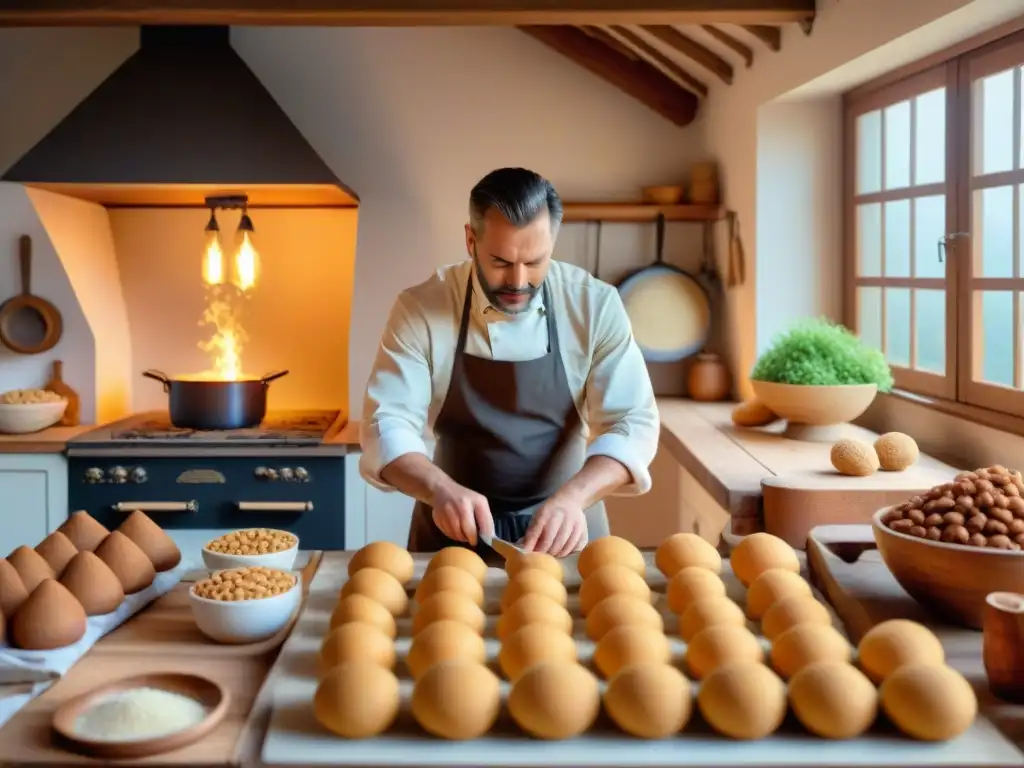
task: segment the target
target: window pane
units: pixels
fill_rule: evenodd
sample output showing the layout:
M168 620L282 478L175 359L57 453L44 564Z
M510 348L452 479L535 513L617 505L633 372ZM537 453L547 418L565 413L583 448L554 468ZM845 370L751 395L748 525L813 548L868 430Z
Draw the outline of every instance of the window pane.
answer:
M884 113L885 135L885 170L884 185L885 189L903 188L910 185L911 146L910 115L911 107L909 101L903 101L886 108Z
M857 289L858 309L858 326L857 331L858 335L866 345L876 349L882 349L882 289L877 287L861 287Z
M981 79L975 82L972 93L976 106L974 113L974 152L973 175L985 174L1012 170L1014 165L1013 148L1014 70L1010 69Z
M857 206L857 255L858 272L859 276L874 277L881 277L882 261L881 249L882 237L881 204L874 203Z
M945 374L946 312L946 291L917 289L914 298L916 369L941 374Z
M910 368L910 339L911 323L910 300L910 289L900 288L886 288L884 292L885 296L885 325L886 357L892 365Z
M909 199L884 203L885 235L884 272L887 277L909 277L911 260L910 221L910 212L911 208Z
M857 117L857 179L856 190L857 194L873 193L881 190L882 163L882 142L881 113L878 109Z
M1013 186L1006 186L977 190L973 196L973 209L974 231L977 235L973 238L975 275L985 277L1011 277L1013 273Z
M975 307L980 300L980 312L975 311L975 317L980 318L981 328L975 328L974 335L975 353L981 360L981 371L975 371L975 377L985 382L1009 386L1013 386L1013 291L980 291L975 293Z
M920 185L944 182L945 177L946 155L946 95L945 88L940 88L917 97L915 101L915 174L914 185Z
M928 278L945 278L945 264L939 260L939 242L946 232L946 196L940 195L919 198L914 201L914 276Z

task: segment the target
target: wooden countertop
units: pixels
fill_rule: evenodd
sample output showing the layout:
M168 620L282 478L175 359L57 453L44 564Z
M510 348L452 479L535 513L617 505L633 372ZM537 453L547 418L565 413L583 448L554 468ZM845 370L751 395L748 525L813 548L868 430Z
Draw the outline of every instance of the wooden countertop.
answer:
M68 441L86 432L96 428L95 425L81 425L72 427L52 427L38 432L27 434L0 434L0 453L62 453L66 448Z
M324 444L329 445L345 445L359 448L359 421L348 421L340 428L327 435L324 440Z

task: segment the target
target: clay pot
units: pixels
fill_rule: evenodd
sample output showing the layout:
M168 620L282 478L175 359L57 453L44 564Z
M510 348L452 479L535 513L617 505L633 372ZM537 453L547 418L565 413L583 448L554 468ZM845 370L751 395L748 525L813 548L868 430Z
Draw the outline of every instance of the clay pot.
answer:
M707 402L721 401L729 395L731 384L730 375L727 367L721 361L717 354L711 353L700 353L696 361L691 367L688 374L687 387L689 396L692 400Z
M991 691L997 697L1010 702L1024 703L1024 595L1006 592L995 592L987 595L983 618L983 660Z

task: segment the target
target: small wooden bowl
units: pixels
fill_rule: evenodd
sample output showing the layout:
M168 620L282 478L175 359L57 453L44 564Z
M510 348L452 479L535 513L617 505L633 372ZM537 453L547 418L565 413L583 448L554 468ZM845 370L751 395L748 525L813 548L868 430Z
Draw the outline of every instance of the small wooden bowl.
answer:
M1018 703L1024 703L1024 595L1006 592L993 592L987 596L984 625L983 658L990 689L997 698Z
M643 188L642 192L643 198L645 203L661 205L675 205L682 202L685 192L684 187L680 185L665 185L661 186L651 186Z
M204 737L215 728L226 715L230 701L230 694L215 681L199 676L182 673L151 673L122 679L96 688L64 703L54 713L52 727L59 740L71 750L94 757L114 759L137 758L163 753L189 745ZM113 741L89 739L76 733L75 724L80 715L102 698L117 693L141 687L150 687L190 697L202 703L207 708L207 716L199 723L189 728L153 738L127 741Z
M958 625L978 630L982 630L986 609L986 597L993 592L1024 592L1024 552L983 548L933 541L894 531L882 523L882 517L890 508L882 508L872 516L873 533L881 558L901 587L917 601L937 614Z

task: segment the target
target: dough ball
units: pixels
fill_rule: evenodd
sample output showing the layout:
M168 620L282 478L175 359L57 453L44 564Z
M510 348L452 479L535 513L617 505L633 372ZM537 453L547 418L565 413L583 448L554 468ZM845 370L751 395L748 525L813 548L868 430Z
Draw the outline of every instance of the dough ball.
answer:
M594 664L605 679L609 679L625 667L647 662L665 665L671 661L672 651L669 641L663 632L644 625L632 624L622 624L606 633L597 644L593 656Z
M570 635L549 624L536 623L524 626L507 636L502 643L498 658L501 669L507 680L514 682L527 668L541 661L572 662L577 661L577 650L575 641Z
M318 658L319 674L323 676L333 669L349 662L361 662L372 663L387 669L394 667L396 657L395 646L391 637L374 625L358 622L350 622L339 626L328 634L323 640Z
M585 626L587 636L596 642L600 641L606 634L617 626L625 624L645 626L663 632L664 628L664 621L660 613L649 601L641 600L625 594L610 595L596 605L587 616Z
M752 583L749 587L746 598L746 611L748 618L758 621L774 603L784 598L796 596L813 596L810 586L799 574L779 567L762 572Z
M431 667L437 663L452 659L461 659L481 664L486 660L486 650L484 640L481 636L466 624L453 620L443 620L431 623L413 638L405 660L406 666L413 679L418 679Z
M352 594L361 594L375 600L385 606L393 616L401 616L408 608L408 598L404 586L394 576L387 572L379 569L367 567L357 571L347 579L342 588L340 597L345 598Z
M541 569L531 568L523 571L511 577L503 592L501 600L501 606L504 610L525 594L532 593L540 594L550 598L562 606L566 606L568 602L567 590L561 581Z
M698 692L697 703L703 717L715 731L730 738L748 740L764 738L775 732L783 722L787 709L786 687L780 678L763 664L752 662L736 662L718 668L703 680Z
M455 620L465 624L478 633L483 633L486 623L486 614L473 598L461 592L451 591L441 591L433 594L418 604L413 615L412 632L414 636L422 631L431 623L443 620Z
M397 579L403 585L412 580L414 573L414 562L411 553L391 541L375 541L364 546L355 553L349 562L347 570L349 577L362 568L375 568L389 573Z
M655 565L669 580L683 569L689 567L705 568L717 574L721 572L722 562L721 556L715 547L697 534L680 532L668 537L657 547L655 555Z
M466 659L449 659L430 667L415 683L411 700L411 712L418 723L429 733L437 737L450 740L463 740L479 738L488 732L497 720L501 701L498 677L481 663Z
M779 674L786 678L790 678L807 665L822 661L849 662L852 657L852 648L846 638L832 626L813 624L802 624L793 627L784 632L775 639L772 645L771 656L772 665Z
M600 567L609 564L618 564L629 568L642 577L646 577L646 565L642 554L638 548L626 539L616 536L605 536L589 542L579 554L577 565L580 576L585 579Z
M647 602L651 602L651 591L644 578L628 567L617 564L607 564L595 570L582 583L579 590L580 613L585 617L602 600L614 594L626 594Z
M764 651L758 638L745 627L723 624L708 627L695 635L688 644L686 652L686 663L692 677L699 680L705 678L720 666L736 662L751 662L762 663L764 659Z
M773 535L761 531L744 537L731 554L730 560L733 571L742 584L749 587L760 574L769 569L780 568L800 573L800 563L793 549L783 540Z
M330 627L334 629L343 624L353 622L361 622L375 626L393 639L397 634L397 625L394 617L389 610L380 603L365 595L359 594L352 594L341 599L336 606L331 616Z
M793 626L807 623L832 626L832 618L827 608L811 595L804 595L799 594L783 598L772 604L765 612L761 618L761 633L770 641L774 639Z
M485 597L482 585L469 571L453 566L439 566L424 576L414 594L415 601L419 603L438 592L447 591L453 591L463 593L472 599L479 607L484 605Z
M573 618L565 608L544 595L536 594L526 594L504 611L497 623L496 634L501 641L520 628L529 624L540 623L549 625L568 635L572 635L573 625Z
M438 568L445 567L454 567L465 571L472 575L481 585L486 578L487 566L483 559L472 550L461 546L450 546L442 549L435 554L428 563L425 571L425 575Z
M548 553L529 552L516 555L506 560L505 570L510 578L516 575L523 570L531 568L540 569L560 581L564 581L564 573L561 561Z
M733 423L742 427L757 427L766 426L779 420L779 417L757 398L752 398L736 406L733 410L731 416Z
M919 448L915 440L907 434L896 432L889 432L879 437L874 443L874 447L881 469L888 471L903 471L917 462L920 454Z
M708 627L722 624L742 627L746 627L746 620L743 612L737 604L725 596L697 599L679 616L679 633L683 640L689 642L700 632Z
M841 439L831 447L830 458L833 467L841 474L849 476L864 477L874 474L879 468L879 458L874 447L870 444L863 441L852 439Z
M645 663L623 668L609 681L603 697L604 707L610 718L626 733L637 738L652 739L665 738L681 732L689 720L692 710L692 700L689 682L679 670L667 664Z
M907 664L929 664L940 665L945 663L945 654L941 643L931 630L917 622L904 619L891 619L883 622L870 629L862 638L858 646L858 656L860 667L876 685L881 683L895 670Z
M878 693L875 687L865 675L849 663L836 661L824 661L804 666L789 682L789 701L795 715L808 731L822 738L835 739L850 739L861 735L869 729L876 719L878 704Z
M392 671L367 661L354 661L335 668L328 673L319 683L313 698L314 715L319 724L329 731L344 738L359 739L377 736L389 728L396 719L400 705L399 680Z
M946 741L961 735L973 724L978 712L978 702L972 686L959 672L943 664L908 664L898 668L887 677L880 690L881 705L887 716L902 732L915 739L926 741Z
M513 683L508 700L508 709L515 723L529 735L539 739L560 740L575 737L590 728L599 714L601 702L598 679L579 663L544 661L531 666Z
M666 595L669 608L676 616L680 615L694 602L699 599L714 597L725 597L727 592L725 584L721 578L710 570L697 566L689 566L680 570L668 581Z

